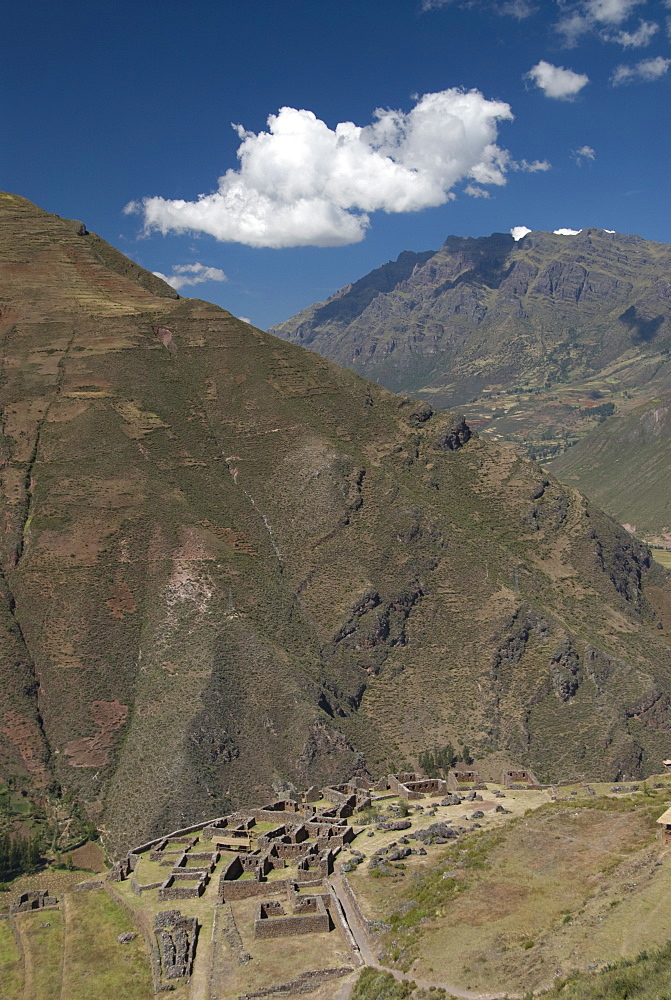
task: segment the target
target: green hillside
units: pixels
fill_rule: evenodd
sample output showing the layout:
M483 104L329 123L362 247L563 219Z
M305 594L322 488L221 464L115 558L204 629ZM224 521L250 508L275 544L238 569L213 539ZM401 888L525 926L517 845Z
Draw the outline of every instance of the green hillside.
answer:
M561 479L579 488L619 521L631 526L631 530L653 544L671 546L671 492L669 488L669 469L671 465L671 395L667 393L627 413L610 418L587 438L549 464L549 468Z

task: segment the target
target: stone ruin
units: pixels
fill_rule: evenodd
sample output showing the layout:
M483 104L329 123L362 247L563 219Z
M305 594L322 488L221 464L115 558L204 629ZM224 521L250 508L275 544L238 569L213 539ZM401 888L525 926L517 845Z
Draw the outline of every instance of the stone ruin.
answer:
M501 784L507 789L515 790L536 789L541 789L540 783L533 772L529 769L523 768L511 768L503 771Z
M198 922L196 918L182 916L180 910L165 910L155 915L154 928L160 962L159 979L161 989L172 989L172 981L182 978L188 981L191 975L195 952L198 930Z
M325 787L322 791L322 797L337 805L346 806L352 811L347 813L340 813L341 817L352 814L359 809L365 808L371 804L371 796L368 788L360 786L359 781L356 780L343 784Z
M10 916L17 913L50 908L54 908L58 906L58 901L57 897L48 895L48 890L35 890L21 893L15 903L10 906L9 910Z
M467 790L472 790L486 787L477 771L470 768L453 768L448 772L447 783L448 787L451 792L457 792Z
M254 927L254 935L258 938L284 937L312 933L322 933L330 931L330 919L322 897L318 895L301 896L295 893L290 893L291 913L287 913L283 904L277 900L267 900L259 902Z

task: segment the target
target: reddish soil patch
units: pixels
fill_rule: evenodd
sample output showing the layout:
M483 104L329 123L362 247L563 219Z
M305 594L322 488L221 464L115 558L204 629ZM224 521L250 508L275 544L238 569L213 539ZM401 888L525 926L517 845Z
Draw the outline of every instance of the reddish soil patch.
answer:
M77 868L95 872L102 872L106 871L106 867L103 853L101 847L95 842L90 841L85 844L77 848L69 853L73 863Z
M49 780L43 757L43 745L36 722L22 716L11 708L3 714L0 732L4 734L17 751L27 769L41 784Z
M116 618L123 619L124 615L135 612L137 608L132 592L126 582L109 586L112 597L104 603L111 609L111 614Z
M69 764L74 767L100 767L108 763L110 751L114 744L114 733L121 727L127 716L128 706L122 705L117 699L112 702L98 701L91 704L91 712L94 722L99 726L99 731L94 736L86 737L71 741L65 746L65 753L69 759Z

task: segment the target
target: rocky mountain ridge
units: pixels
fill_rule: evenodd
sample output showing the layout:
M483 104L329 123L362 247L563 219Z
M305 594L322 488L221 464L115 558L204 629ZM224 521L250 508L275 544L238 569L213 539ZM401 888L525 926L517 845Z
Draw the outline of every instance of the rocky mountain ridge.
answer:
M566 443L590 428L589 418L580 413L596 400L612 399L619 409L633 396L637 402L671 385L671 248L633 235L586 229L573 236L534 231L518 241L502 233L480 238L449 237L436 253L399 257L322 303L314 304L270 332L324 355L395 391L411 392L439 407L464 406L468 416L489 435L527 445L528 452L542 453L540 432L546 432L546 440ZM406 264L396 280L397 269L402 257Z

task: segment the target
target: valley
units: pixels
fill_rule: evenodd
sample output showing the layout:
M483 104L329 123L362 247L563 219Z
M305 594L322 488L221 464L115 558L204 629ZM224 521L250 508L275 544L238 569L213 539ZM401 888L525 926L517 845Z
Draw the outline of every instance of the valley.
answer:
M435 408L458 407L472 427L488 439L506 443L574 483L621 522L636 525L640 538L665 546L664 531L670 523L657 466L642 456L633 439L643 440L633 427L643 412L655 413L671 391L669 247L628 235L587 228L572 236L532 231L518 241L501 233L476 239L450 237L436 253L414 254L408 252L270 330L280 336L324 355L392 389L420 396ZM624 489L607 481L616 460L632 467ZM658 484L659 499L645 495L647 478ZM656 428L656 450L664 449L669 435ZM601 443L612 434L611 453L606 457Z

